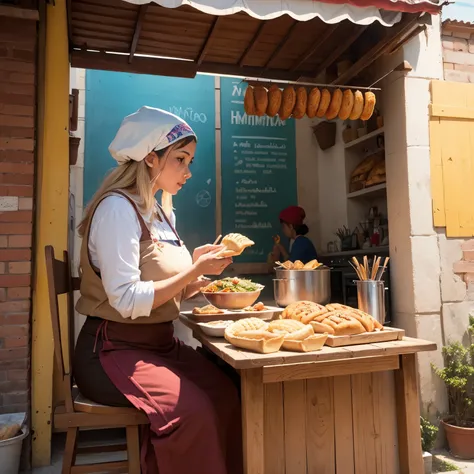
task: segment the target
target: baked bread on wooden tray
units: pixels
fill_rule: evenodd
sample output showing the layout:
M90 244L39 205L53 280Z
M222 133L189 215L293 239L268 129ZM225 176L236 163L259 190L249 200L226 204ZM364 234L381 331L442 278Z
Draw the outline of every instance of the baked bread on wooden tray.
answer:
M310 301L298 301L287 306L280 316L283 319L290 319L298 321L304 324L310 324L315 333L327 333L333 336L342 336L359 334L383 330L383 326L368 314L357 309L344 305L335 303L324 306Z

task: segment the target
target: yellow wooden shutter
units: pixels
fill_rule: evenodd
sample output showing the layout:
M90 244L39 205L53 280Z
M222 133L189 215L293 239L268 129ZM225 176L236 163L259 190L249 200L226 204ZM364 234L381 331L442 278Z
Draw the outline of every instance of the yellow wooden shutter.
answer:
M474 84L469 84L440 81L431 81L430 127L431 182L434 226L439 227L446 227L446 236L451 237L469 237L474 236Z

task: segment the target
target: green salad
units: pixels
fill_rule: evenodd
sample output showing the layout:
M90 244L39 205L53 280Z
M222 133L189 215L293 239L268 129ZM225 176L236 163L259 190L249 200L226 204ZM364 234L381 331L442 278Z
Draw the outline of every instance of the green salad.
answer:
M200 291L208 293L227 292L240 293L247 292L252 292L260 290L264 287L263 286L250 280L237 278L233 277L228 277L223 279L215 281L205 287Z

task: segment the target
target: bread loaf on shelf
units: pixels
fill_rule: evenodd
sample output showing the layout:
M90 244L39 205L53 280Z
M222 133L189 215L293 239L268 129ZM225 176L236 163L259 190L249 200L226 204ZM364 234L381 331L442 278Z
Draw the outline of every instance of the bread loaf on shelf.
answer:
M370 172L374 167L378 163L383 159L383 153L378 152L368 156L363 160L359 164L354 170L351 175L349 186L350 192L358 191L366 186L367 179Z
M377 163L374 166L370 171L367 178L365 185L367 187L386 182L386 173L385 160L382 160Z

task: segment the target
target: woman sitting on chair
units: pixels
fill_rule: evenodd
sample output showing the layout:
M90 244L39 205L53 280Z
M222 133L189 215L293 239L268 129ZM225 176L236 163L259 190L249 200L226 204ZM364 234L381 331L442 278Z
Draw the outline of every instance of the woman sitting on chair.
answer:
M173 322L179 315L180 301L197 293L206 282L201 275L220 275L232 260L215 256L223 247L210 245L196 248L191 256L177 233L171 199L184 185L191 176L190 166L194 158L197 140L194 131L177 116L155 108L144 107L124 119L109 149L118 166L108 175L88 206L79 229L83 239L81 251L81 295L76 309L88 317L77 341L74 360L74 377L81 393L95 402L113 406L133 406L145 412L150 421L150 427L142 443L142 472L148 474L242 474L240 402L234 385L219 369L192 348L173 337ZM154 196L159 189L163 191L162 206L157 203Z

